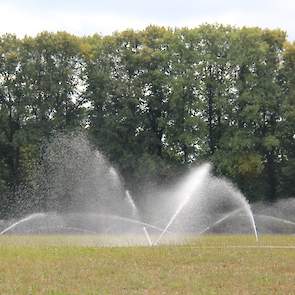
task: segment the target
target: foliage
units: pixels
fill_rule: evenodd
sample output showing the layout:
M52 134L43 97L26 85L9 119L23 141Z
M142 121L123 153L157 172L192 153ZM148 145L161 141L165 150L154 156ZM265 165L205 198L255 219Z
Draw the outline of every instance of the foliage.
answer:
M54 33L43 32L34 38L28 37L19 39L12 35L0 36L0 192L3 215L11 204L17 202L17 188L23 183L31 181L35 163L39 161L42 142L49 139L55 131L70 131L74 129L85 129L93 142L121 172L129 188L137 192L145 181L165 182L197 162L206 160L213 161L217 173L231 178L251 200L263 199L272 201L279 197L294 197L294 188L291 184L294 178L295 146L294 134L295 118L295 45L286 41L284 32L277 30L265 30L258 28L240 28L218 25L203 25L193 29L173 29L151 26L141 31L129 30L104 37L97 35L80 38L64 32Z

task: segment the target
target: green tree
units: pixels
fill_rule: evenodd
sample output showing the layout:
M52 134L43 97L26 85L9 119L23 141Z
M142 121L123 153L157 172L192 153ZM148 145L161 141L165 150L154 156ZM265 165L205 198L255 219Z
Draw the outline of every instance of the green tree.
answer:
M280 156L282 168L281 179L282 186L281 191L282 195L285 196L294 197L295 193L293 182L295 175L295 42L291 43L286 43L283 58L283 65L281 69L281 84L283 91L283 101L281 106L282 110L282 116L279 123L280 135L280 145L279 147L281 152Z

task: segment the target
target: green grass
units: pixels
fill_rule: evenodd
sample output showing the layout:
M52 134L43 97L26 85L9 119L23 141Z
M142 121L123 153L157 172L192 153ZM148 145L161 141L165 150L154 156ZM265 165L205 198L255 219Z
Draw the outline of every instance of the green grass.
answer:
M205 236L201 238L192 240L188 244L180 245L149 247L96 247L99 237L81 236L1 236L0 240L0 294L61 294L207 294L295 294L295 236L263 236L257 244L252 236ZM294 249L288 247L294 245ZM277 246L272 248L267 246Z

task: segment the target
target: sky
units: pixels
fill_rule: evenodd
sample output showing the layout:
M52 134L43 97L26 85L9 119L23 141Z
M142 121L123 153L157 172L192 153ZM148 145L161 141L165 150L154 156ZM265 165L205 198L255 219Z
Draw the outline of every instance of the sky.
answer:
M146 1L138 0L109 0L103 1L95 0L0 0L0 34L13 33L20 37L27 35L33 36L42 31L65 31L78 35L90 35L96 33L106 35L129 28L140 30L151 24L172 27L195 27L204 23L218 23L239 26L255 26L274 29L279 28L287 32L288 40L295 41L295 0L195 0L150 0Z

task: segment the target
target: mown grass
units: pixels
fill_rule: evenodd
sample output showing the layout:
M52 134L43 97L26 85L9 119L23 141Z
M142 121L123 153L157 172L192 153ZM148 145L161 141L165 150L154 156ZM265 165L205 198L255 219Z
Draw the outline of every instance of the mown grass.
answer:
M60 294L207 294L295 294L295 248L289 248L295 245L295 236L263 236L257 244L252 236L238 236L207 236L197 239L191 240L189 244L151 247L95 247L99 237L83 236L4 236L0 237L0 294Z

